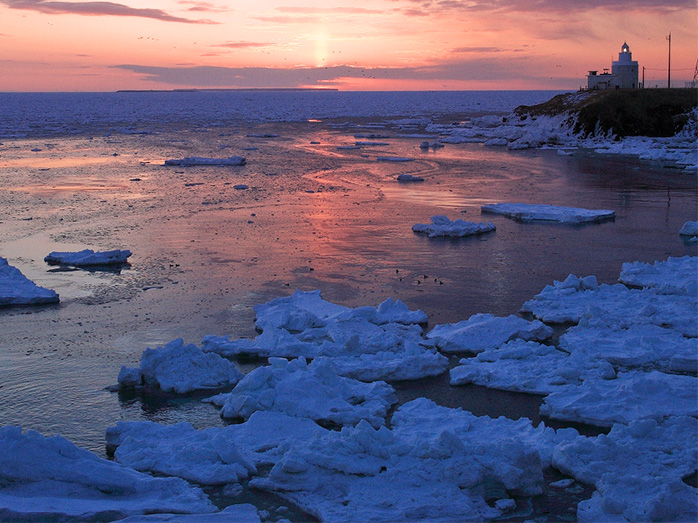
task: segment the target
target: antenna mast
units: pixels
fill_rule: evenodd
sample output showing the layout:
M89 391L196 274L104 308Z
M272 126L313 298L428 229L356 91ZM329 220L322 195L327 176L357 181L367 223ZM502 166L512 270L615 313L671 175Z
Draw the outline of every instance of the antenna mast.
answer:
M668 46L669 50L668 55L668 74L667 87L670 88L671 86L671 31L668 36L666 38L668 41Z

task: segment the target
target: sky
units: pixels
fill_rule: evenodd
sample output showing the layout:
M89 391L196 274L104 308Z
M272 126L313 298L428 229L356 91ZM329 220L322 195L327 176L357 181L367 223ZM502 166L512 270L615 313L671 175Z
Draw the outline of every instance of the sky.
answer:
M86 1L0 0L0 91L111 91L124 89L239 88L336 88L342 90L405 90L576 89L586 84L587 71L609 69L626 41L649 86L667 86L668 36L671 32L671 86L681 86L692 79L698 56L698 8L695 0L241 0L145 0Z

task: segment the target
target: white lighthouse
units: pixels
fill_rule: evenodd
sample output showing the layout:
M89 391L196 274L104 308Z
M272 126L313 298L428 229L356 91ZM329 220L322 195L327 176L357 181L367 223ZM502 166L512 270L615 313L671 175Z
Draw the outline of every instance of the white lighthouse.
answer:
M592 90L609 89L633 89L639 87L638 78L638 62L633 60L631 51L627 43L624 43L619 54L618 60L612 62L612 68L610 74L606 68L602 74L598 74L597 71L590 71L587 77L588 81L588 89Z

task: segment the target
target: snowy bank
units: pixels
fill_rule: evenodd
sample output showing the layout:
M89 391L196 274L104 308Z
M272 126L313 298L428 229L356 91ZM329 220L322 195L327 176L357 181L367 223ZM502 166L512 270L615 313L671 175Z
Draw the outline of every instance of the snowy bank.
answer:
M568 224L577 224L610 220L615 218L615 212L611 210L594 210L588 209L538 204L512 203L498 203L494 204L488 204L481 206L482 213L498 214L506 216L513 219L525 222L536 221L554 222Z
M440 237L453 237L457 238L462 237L481 234L493 231L497 228L490 222L480 223L470 222L460 219L451 221L447 216L441 215L436 215L431 217L432 224L415 224L412 228L413 232L427 234L429 238Z
M107 520L157 512L196 513L210 513L216 510L202 491L177 478L155 478L114 462L102 459L59 436L45 437L33 431L22 432L21 427L7 426L0 429L0 520L44 521L89 520Z
M118 377L118 383L121 388L143 387L150 388L156 388L166 392L185 393L199 390L216 389L235 385L243 376L234 364L219 355L204 352L193 344L185 345L181 338L155 349L146 349L141 358L141 365L137 368L122 367Z
M86 249L76 252L52 252L44 258L44 261L50 264L56 264L76 266L88 266L111 265L125 264L132 253L128 250L94 251L90 249Z
M59 302L59 296L55 291L38 286L22 274L20 270L13 266L9 265L7 259L0 257L0 306L27 305L49 304Z

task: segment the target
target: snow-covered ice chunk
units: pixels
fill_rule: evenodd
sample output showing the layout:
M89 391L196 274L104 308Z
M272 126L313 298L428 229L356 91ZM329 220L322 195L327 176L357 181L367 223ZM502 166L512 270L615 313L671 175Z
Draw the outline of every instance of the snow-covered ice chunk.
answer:
M253 133L245 135L248 137L255 138L275 138L280 136L278 134L270 133Z
M59 302L59 296L55 291L38 286L33 282L24 276L19 269L9 264L7 259L0 257L0 306L27 305L49 304Z
M481 206L481 211L485 213L500 214L517 220L526 222L533 221L541 221L571 224L578 224L592 222L599 222L615 218L615 212L611 210L596 210L580 208L554 206L552 205L515 203L498 203L494 204L488 204Z
M398 175L396 179L400 182L423 182L424 178L419 176L415 176L410 174L403 174L405 173Z
M542 469L550 465L553 445L579 437L574 429L566 429L556 432L540 424L536 429L526 418L515 421L504 418L477 417L460 409L444 408L422 398L403 405L394 415L392 431L383 426L378 431L362 420L355 428L344 428L340 431L329 431L310 441L295 444L272 469L268 478L254 478L250 483L252 487L275 491L323 521L485 521L500 517L510 506L510 495L529 496L541 494L543 479Z
M595 485L597 490L591 499L580 503L578 507L578 521L695 521L698 517L698 504L695 489L683 482L682 478L694 473L698 467L698 422L694 417L670 417L660 423L654 420L633 421L628 425L614 425L609 434L592 438L580 437L572 441L558 445L553 452L553 465L562 472L572 476L582 482Z
M426 233L430 238L437 237L462 237L481 234L493 231L497 228L490 222L479 223L475 222L470 222L460 219L451 221L447 216L441 215L436 215L431 217L432 224L417 224L413 225L412 230L417 233Z
M493 349L482 352L474 358L465 358L460 360L460 365L450 370L451 385L462 385L472 383L490 388L543 395L572 386L580 385L585 379L610 379L616 376L614 369L607 361L571 356L553 347L530 341L515 340L505 344L498 349Z
M680 230L679 234L683 236L698 236L698 221L686 221Z
M257 472L253 459L244 448L240 448L225 430L209 429L197 432L188 422L165 426L149 422L119 422L116 426L107 429L107 441L119 441L115 454L116 459L123 464L137 470L179 477L196 483L208 485L234 483Z
M414 158L403 157L389 156L383 156L375 158L377 161L388 162L409 162L414 161Z
M542 414L554 419L579 422L602 426L611 426L615 423L627 424L635 420L646 419L661 420L668 417L685 415L698 417L698 379L692 376L682 375L671 375L656 371L647 372L633 371L619 374L616 379L609 380L599 379L587 379L579 387L569 387L551 394L545 398L540 410Z
M629 289L623 284L610 285L604 284L598 286L594 277L579 278L571 274L562 282L555 281L552 285L546 286L538 295L524 303L521 310L532 314L542 321L550 323L577 323L584 317L595 321L626 328L634 324L653 324L672 329L684 335L694 337L698 336L698 317L695 313L698 303L698 296L672 295L659 294L651 289Z
M680 294L694 296L698 294L698 257L685 256L680 258L669 257L666 261L656 261L652 264L639 262L623 263L621 271L619 281L627 285L654 289L657 293L666 294Z
M485 350L499 347L508 341L515 339L542 341L549 339L553 335L553 330L538 320L531 321L512 315L505 317L496 317L492 314L480 313L472 316L468 319L454 324L437 325L425 336L434 342L441 351L449 353L458 352L468 352L476 354Z
M154 387L166 392L185 393L199 390L216 389L235 385L244 376L234 364L217 354L204 352L194 344L185 344L181 338L172 341L164 346L153 349L148 348L142 355L140 368L134 368L122 367L117 381L121 387Z
M590 321L583 319L580 324L567 330L560 338L559 343L560 348L574 355L584 355L585 358L604 359L615 366L630 369L652 369L694 373L698 371L698 338L688 338L673 330L650 324L635 324L625 328L596 321Z
M386 146L391 145L387 142L369 141L356 141L355 144L357 146Z
M301 417L342 425L354 425L362 419L377 427L383 424L390 406L397 401L393 387L383 382L365 383L338 375L329 359L324 359L308 366L303 357L290 361L279 358L270 358L270 365L258 368L246 375L230 393L215 396L209 400L221 408L221 416L225 418L246 419L257 410L269 410L282 412L290 416Z
M289 442L299 442L311 439L327 431L310 419L291 417L280 412L259 411L252 414L246 422L222 427L213 427L198 431L189 424L162 425L152 422L119 422L106 430L107 449L115 452L117 458L138 464L143 470L160 471L164 474L176 475L204 484L216 484L253 473L250 463L257 467L276 463L283 454ZM141 450L134 444L127 441L141 442ZM127 447L119 451L120 446L126 443Z
M239 156L232 156L225 158L190 157L186 157L181 159L172 159L164 161L164 165L169 166L181 166L185 167L190 166L241 166L246 164L246 158Z
M210 513L216 509L202 491L177 478L155 478L114 462L101 459L89 451L79 448L61 436L45 437L34 431L23 433L21 427L7 426L0 429L0 521L26 521L105 520L155 512Z
M492 138L490 139L485 141L483 145L488 146L507 146L508 142L509 141L505 138Z
M198 514L194 515L182 514L152 514L137 516L131 516L125 519L119 520L113 523L138 523L142 522L147 523L155 522L166 523L243 523L261 523L258 511L256 507L250 504L236 504L228 506L219 512L205 514Z
M86 249L76 252L52 252L44 258L44 261L50 264L56 264L78 266L111 265L125 264L132 253L128 250L95 251L90 249Z

